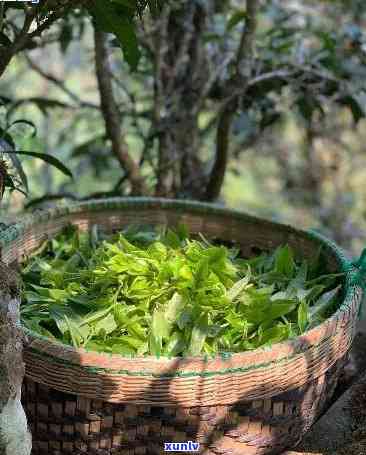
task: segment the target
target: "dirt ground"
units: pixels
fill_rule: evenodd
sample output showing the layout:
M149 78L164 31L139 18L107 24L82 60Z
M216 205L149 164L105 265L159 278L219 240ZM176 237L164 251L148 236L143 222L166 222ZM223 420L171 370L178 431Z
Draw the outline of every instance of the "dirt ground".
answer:
M335 453L337 454L330 454L329 452L329 455L366 455L366 439L359 442L357 442L340 450Z
M352 416L354 421L357 425L357 429L353 433L353 438L354 442L350 445L338 450L336 455L366 455L366 380L354 386L354 388L351 400L352 406ZM330 453L329 453L329 455L335 455Z

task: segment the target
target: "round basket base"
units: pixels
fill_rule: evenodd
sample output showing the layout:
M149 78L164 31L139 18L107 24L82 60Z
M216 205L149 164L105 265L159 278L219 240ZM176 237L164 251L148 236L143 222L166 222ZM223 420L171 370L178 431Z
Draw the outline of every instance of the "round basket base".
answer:
M33 448L32 455L86 454L91 455L151 455L167 453L168 449L178 449L173 443L187 443L187 451L208 455L242 455L279 454L287 448L295 446L317 418L334 392L345 359L343 358L328 370L326 374L308 383L303 387L292 390L268 400L256 401L243 401L230 406L214 406L185 408L149 406L109 403L66 394L49 388L26 378L23 388L23 402L33 436Z

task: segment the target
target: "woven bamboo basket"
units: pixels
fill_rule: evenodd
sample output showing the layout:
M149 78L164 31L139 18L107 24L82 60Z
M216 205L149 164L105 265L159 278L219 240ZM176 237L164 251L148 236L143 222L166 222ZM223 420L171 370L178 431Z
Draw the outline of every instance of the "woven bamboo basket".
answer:
M202 232L208 237L237 243L245 257L273 249L278 245L288 243L300 257L310 258L322 244L328 272L346 271L343 303L335 315L321 325L298 338L274 345L270 348L235 354L223 354L214 359L197 358L126 358L116 355L100 354L66 346L30 333L25 353L26 375L23 391L23 401L33 435L33 455L86 454L154 455L164 453L164 443L191 442L200 444L199 453L210 455L244 455L279 454L287 448L295 446L317 418L332 395L355 333L355 325L363 293L362 286L356 283L357 267L351 265L336 246L317 235L236 212L200 203L128 198L88 202L65 208L57 208L28 217L0 234L1 259L8 264L20 262L22 258L71 222L85 230L96 224L112 232L130 224L165 224L173 226L182 223L188 225L192 233Z

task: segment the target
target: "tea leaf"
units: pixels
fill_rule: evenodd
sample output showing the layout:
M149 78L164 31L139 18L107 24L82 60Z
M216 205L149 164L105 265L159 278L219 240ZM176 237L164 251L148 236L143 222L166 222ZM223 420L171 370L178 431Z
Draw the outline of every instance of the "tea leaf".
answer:
M306 302L302 301L298 308L298 326L301 334L302 333L306 330L309 322L309 311L308 306Z
M293 252L287 244L286 246L278 248L275 254L274 261L275 259L275 266L274 268L278 273L290 278L292 277L295 269L295 265L294 261Z
M234 301L241 292L246 288L250 281L251 277L250 269L248 269L246 276L233 285L227 292L227 297L232 301Z
M203 313L195 324L192 331L191 339L189 347L189 354L194 356L200 354L201 352L207 336L209 332L208 317L207 313Z
M312 326L317 325L315 324L319 323L328 316L329 309L330 311L336 301L336 297L340 290L341 286L337 286L336 288L331 290L332 291L327 292L320 297L310 309L310 319L312 323Z
M154 311L152 319L151 331L153 336L157 339L158 337L165 338L169 337L170 333L170 325L168 321L166 319L164 310L160 308L159 308Z
M296 336L324 320L335 310L340 299L340 281L344 274L329 274L326 269L307 262L303 258L296 260L292 249L287 245L278 247L274 252L247 259L237 258L239 248L220 246L218 240L210 241L200 234L199 239L189 238L188 229L183 225L174 231L163 226L155 230L148 226L130 226L123 231L112 235L105 234L100 228L93 226L90 233L78 231L75 226L68 226L39 250L38 255L29 257L25 262L22 274L24 282L21 310L22 323L32 330L76 347L128 356L152 355L161 356L199 355L204 354L213 355L221 350L235 352L254 349ZM315 275L314 270L320 270L324 275Z
M165 354L169 356L176 356L180 354L185 351L186 347L186 342L185 344L184 336L179 332L174 332L170 338L169 341L166 346L165 350Z

